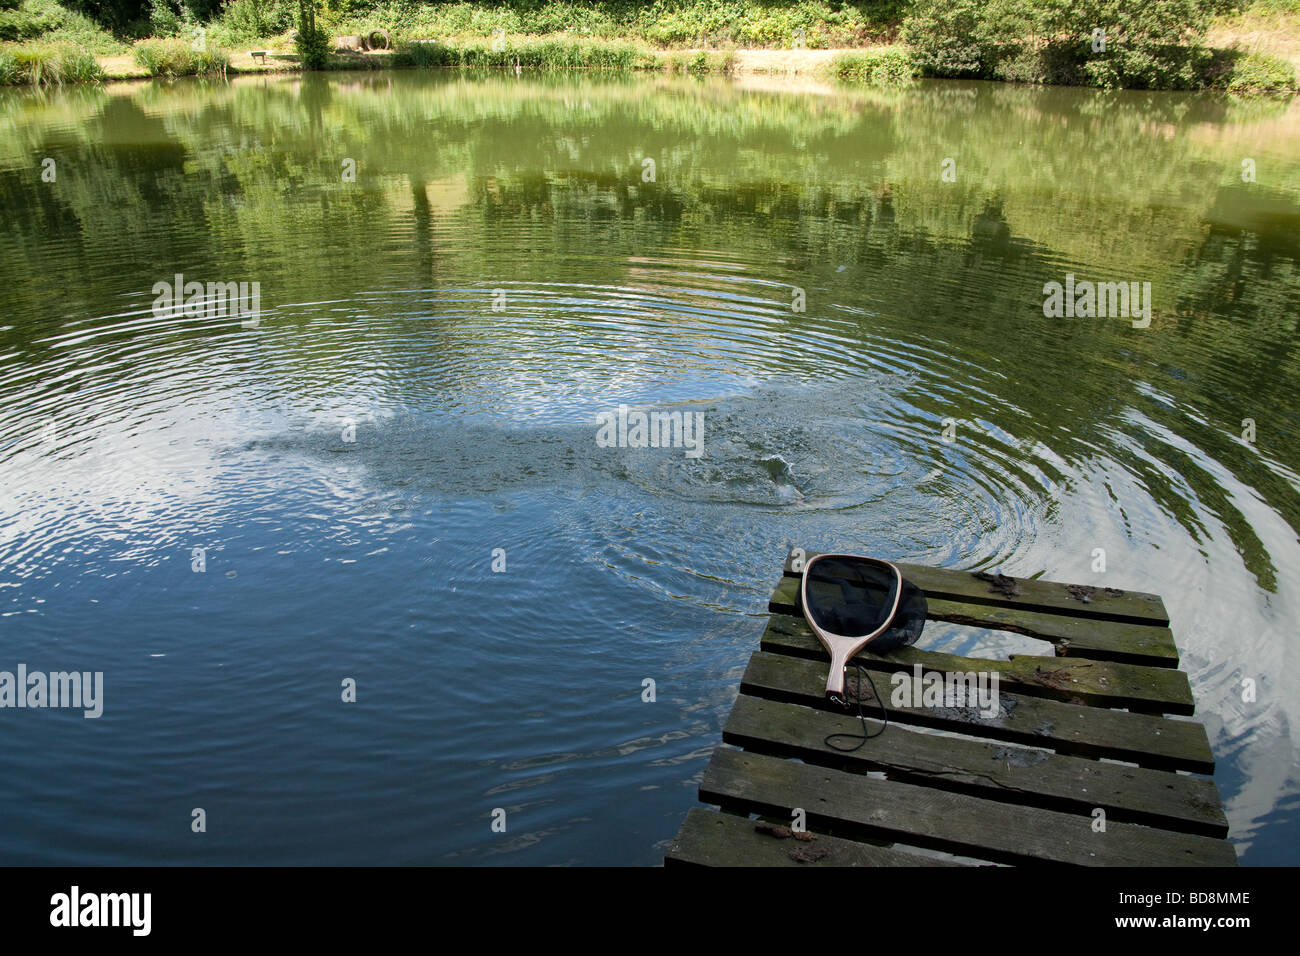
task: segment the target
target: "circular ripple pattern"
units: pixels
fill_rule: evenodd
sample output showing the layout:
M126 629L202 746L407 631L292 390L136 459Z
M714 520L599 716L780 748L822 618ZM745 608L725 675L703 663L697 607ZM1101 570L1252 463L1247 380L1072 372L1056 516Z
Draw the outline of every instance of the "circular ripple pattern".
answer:
M1017 236L1004 242L990 209L944 233L949 200L916 183L864 188L861 169L762 137L745 150L771 167L741 173L725 144L690 168L684 136L659 144L705 186L633 193L614 174L659 128L638 126L571 169L553 158L557 142L584 156L571 114L534 132L540 168L528 166L509 123L494 125L491 83L426 110L418 87L421 121L402 128L360 81L336 103L382 134L394 155L365 158L371 180L346 193L316 168L319 124L266 92L163 149L190 112L183 84L118 121L140 141L85 157L96 197L134 196L148 228L124 229L111 201L41 225L50 196L23 193L30 169L0 167L20 207L0 245L13 301L0 337L0 599L9 665L105 671L111 691L97 737L67 722L28 722L0 763L21 799L0 834L13 862L174 862L188 832L159 826L159 807L223 800L230 827L206 846L216 862L653 862L687 802L760 632L779 561L792 545L1074 581L1104 580L1167 595L1184 663L1220 758L1235 836L1263 847L1279 806L1294 795L1294 585L1300 566L1296 415L1260 375L1300 378L1286 343L1250 321L1285 310L1288 291L1265 283L1250 311L1218 298L1210 262L1188 324L1140 335L1126 325L1065 324L1040 314L1044 278L1128 267L1087 245L1066 255ZM196 278L260 282L259 321L154 308L154 286L180 269ZM1094 207L1094 191L1068 185L1010 190L1007 222L1073 215L1072 229L1100 234L1133 217ZM700 424L692 439L657 448L600 441L599 416L624 413ZM952 653L1026 651L1004 635L935 629L929 637ZM858 102L845 111L845 156L873 156L889 138L851 124L874 122ZM75 141L79 127L56 115L21 143ZM483 821L499 805L518 822L498 841ZM527 96L602 99L556 82ZM355 710L335 704L346 677L361 688ZM1266 272L1247 242L1233 268ZM1242 704L1241 680L1260 681L1259 706ZM477 151L424 154L478 135ZM647 678L657 686L656 707L641 704ZM276 136L258 125L276 102ZM1249 415L1265 439L1239 437Z

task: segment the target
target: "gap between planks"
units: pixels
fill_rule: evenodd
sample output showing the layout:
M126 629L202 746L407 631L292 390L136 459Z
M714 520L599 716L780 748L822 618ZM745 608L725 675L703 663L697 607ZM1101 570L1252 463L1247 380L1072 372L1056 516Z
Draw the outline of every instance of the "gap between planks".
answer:
M904 576L929 595L948 600L1015 608L1080 617L1168 627L1169 619L1162 598L1155 594L1027 578L1013 578L1017 594L1007 595L994 590L990 583L975 576L978 572L939 568L892 561ZM793 548L783 563L783 574L797 576L794 563L797 554L802 554L805 561L817 556L818 552ZM1071 591L1088 596L1087 602L1075 596Z
M1179 656L1172 633L1167 626L1141 625L1041 612L1014 607L1002 607L954 601L926 593L927 619L1019 634L1052 643L1056 656L1068 656L1160 667L1178 668ZM803 617L799 601L800 577L786 575L778 583L769 601L769 613Z

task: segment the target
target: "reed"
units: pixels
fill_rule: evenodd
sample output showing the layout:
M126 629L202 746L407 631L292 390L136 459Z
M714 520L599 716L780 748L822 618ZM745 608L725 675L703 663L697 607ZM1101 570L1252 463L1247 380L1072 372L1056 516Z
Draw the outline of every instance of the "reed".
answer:
M143 40L133 47L133 57L136 63L145 69L150 76L177 76L225 73L229 67L229 55L220 48L208 45L203 49L195 49L192 43L180 39Z
M725 72L731 70L735 55L713 51L658 52L632 43L574 38L548 38L544 39L466 40L449 42L409 42L399 44L392 61L395 66L424 68L443 67L490 69L572 70L629 71L636 70L674 70L686 72Z
M57 85L93 82L103 79L104 73L93 54L83 49L63 44L49 44L0 49L0 85Z
M919 72L907 49L901 45L878 49L839 54L832 60L830 68L833 75L842 80L865 83L873 86L884 87L904 86L913 82Z

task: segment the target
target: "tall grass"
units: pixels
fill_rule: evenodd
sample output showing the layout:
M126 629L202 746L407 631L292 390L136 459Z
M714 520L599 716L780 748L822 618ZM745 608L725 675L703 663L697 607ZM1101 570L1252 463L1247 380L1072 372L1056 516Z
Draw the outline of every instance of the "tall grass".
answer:
M429 42L415 42L411 43L399 44L392 58L392 64L400 67L423 68L449 67L459 65L456 61L457 57L452 48L444 44Z
M92 82L102 80L104 75L94 55L83 49L65 44L44 44L5 49L0 49L0 85L57 85Z
M229 66L229 55L220 48L207 44L204 49L195 49L191 42L181 39L141 40L133 49L133 57L136 63L145 69L150 76L177 76L225 73Z
M730 73L735 66L736 58L735 53L698 50L693 51L674 51L658 54L651 54L645 68L695 74L712 73Z
M830 69L833 75L842 80L860 82L879 87L902 86L912 83L919 71L906 47L892 46L887 48L840 54L833 58Z
M624 42L551 38L542 40L494 42L490 40L471 40L450 43L414 42L400 44L392 60L394 65L406 67L443 67L511 69L515 67L532 70L595 70L624 71L652 69L676 69L692 72L713 72L729 70L734 60L733 55L708 51L661 54Z

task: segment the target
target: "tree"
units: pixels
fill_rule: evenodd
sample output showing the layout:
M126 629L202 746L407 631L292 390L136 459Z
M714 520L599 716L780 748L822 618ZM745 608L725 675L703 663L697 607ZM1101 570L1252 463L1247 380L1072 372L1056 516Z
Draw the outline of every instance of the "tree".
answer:
M295 42L302 66L307 69L317 70L322 69L327 65L331 46L331 40L328 34L318 26L316 17L318 0L299 0L299 20L297 36Z

